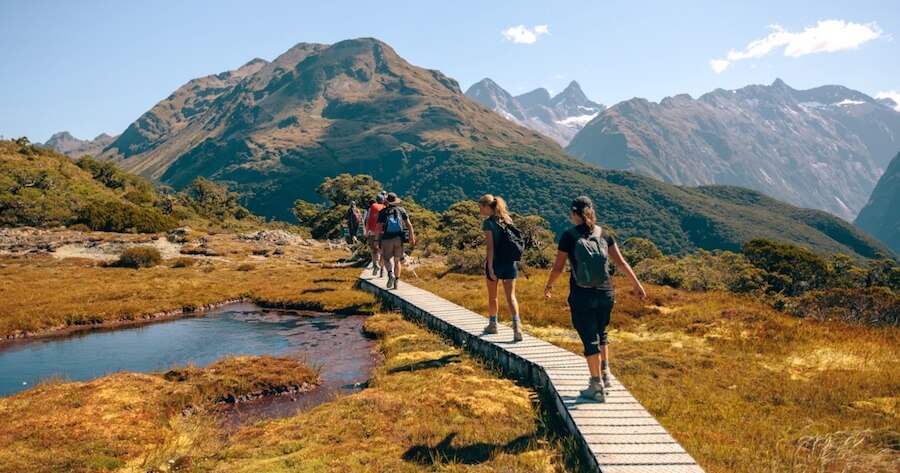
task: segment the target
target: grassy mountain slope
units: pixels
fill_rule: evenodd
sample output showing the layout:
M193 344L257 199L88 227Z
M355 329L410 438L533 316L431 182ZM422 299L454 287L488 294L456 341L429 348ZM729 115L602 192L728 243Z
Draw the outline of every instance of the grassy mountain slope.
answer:
M157 196L148 182L141 178L113 170L96 179L90 169L83 169L62 154L48 148L22 144L12 141L0 141L0 226L52 226L82 224L97 230L151 232L163 231L175 227L178 223L154 206Z
M751 237L762 236L806 244L822 252L840 251L865 256L885 247L855 229L832 218L828 223L853 235L853 245L838 241L818 228L770 210L770 201L760 204L732 201L726 192L720 198L707 191L670 186L628 172L604 171L570 157L551 139L512 123L463 95L456 82L439 72L412 66L381 41L360 38L329 45L299 44L270 63L256 62L233 73L220 74L211 86L194 80L149 111L108 147L103 157L150 178L181 188L198 175L224 182L244 196L247 207L256 213L288 220L294 199L318 200L314 190L324 178L344 173L370 174L395 191L415 197L422 204L440 210L457 201L490 192L508 197L515 211L538 212L549 219L557 232L566 226L569 200L579 194L591 194L600 205L601 218L622 236L642 236L652 239L668 252L685 252L699 247L735 249ZM186 113L184 104L199 103L201 96L215 97Z

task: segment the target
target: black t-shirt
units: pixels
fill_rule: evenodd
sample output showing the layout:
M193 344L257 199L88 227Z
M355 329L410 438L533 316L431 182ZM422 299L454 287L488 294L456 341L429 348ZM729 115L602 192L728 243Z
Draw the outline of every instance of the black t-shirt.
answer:
M558 246L558 250L567 253L569 258L570 266L574 269L576 262L574 251L577 239L570 231L566 231L560 238ZM574 276L570 271L570 285L571 291L582 290L595 290L613 293L613 286L611 278L603 286L596 288L584 288L577 286ZM606 242L608 247L615 245L615 239L606 229L601 227L601 236ZM574 227L580 235L588 235L590 231L587 226L582 224Z
M380 211L378 217L377 222L382 225L383 231L382 240L387 240L403 236L403 231L397 232L388 232L386 227L387 225L387 219L390 212L398 212L401 223L401 227L403 227L409 219L407 211L403 207L389 205Z
M499 243L501 230L499 223L499 217L494 215L484 220L482 227L482 230L486 232L490 231L492 234L494 246L495 251Z

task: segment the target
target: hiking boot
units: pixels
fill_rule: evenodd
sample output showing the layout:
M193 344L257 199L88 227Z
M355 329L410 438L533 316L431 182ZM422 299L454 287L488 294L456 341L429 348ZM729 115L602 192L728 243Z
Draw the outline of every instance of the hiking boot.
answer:
M392 288L396 290L398 288L399 278L400 277L394 277L393 279L393 283Z
M601 379L603 383L604 387L608 388L612 387L611 378L611 373L608 367L605 367L601 372Z
M521 329L521 325L518 323L513 322L513 340L514 342L518 342L523 340L523 333Z
M603 386L602 381L598 381L590 380L588 388L580 391L580 397L594 400L601 403L605 402L605 391Z
M497 334L498 332L498 325L496 321L492 321L484 328L483 333L488 335L493 334Z
M373 263L373 270L372 275L374 276L378 276L379 272L379 268L377 263Z
M379 278L383 278L384 276L385 271L383 267L379 269L381 270L380 271Z
M391 289L393 287L395 279L392 273L388 273L387 289Z

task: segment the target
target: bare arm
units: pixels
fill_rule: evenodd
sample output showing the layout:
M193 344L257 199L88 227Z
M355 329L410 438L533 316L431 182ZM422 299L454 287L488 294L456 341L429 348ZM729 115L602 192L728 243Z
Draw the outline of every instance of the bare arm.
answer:
M489 230L484 232L486 244L486 257L485 261L487 271L489 276L492 281L496 279L493 269L494 251L493 232Z
M553 286L564 270L566 261L569 254L563 251L558 251L556 259L550 273L545 289L545 297L549 299L552 295L552 290Z
M609 253L615 264L622 269L631 280L634 285L634 292L642 299L646 297L646 293L640 282L629 264L622 255L616 243L614 243L609 249Z
M408 219L407 218L406 223L409 233L409 244L411 245L415 245L415 232L412 224L410 220Z

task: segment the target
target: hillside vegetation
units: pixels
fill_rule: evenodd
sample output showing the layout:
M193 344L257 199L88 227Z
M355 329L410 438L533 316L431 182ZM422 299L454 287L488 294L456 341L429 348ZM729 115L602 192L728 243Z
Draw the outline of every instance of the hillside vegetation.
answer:
M127 170L181 189L199 176L225 184L242 195L247 209L267 217L289 220L295 200L322 201L314 190L324 179L346 173L370 175L391 189L434 211L443 211L452 204L488 193L504 196L517 212L544 216L558 233L567 225L569 200L586 193L598 202L601 220L624 237L643 237L654 241L667 253L685 253L698 248L735 250L755 236L804 244L822 253L842 252L870 258L887 247L837 218L823 213L797 219L804 211L744 190L737 199L730 188L693 189L664 184L629 172L602 170L572 157L550 139L509 121L464 95L455 81L441 73L409 64L388 45L375 39L361 38L328 45L300 43L271 62L254 61L234 71L190 81L143 115L109 146L100 158L116 162Z
M12 227L21 226L47 227L68 226L90 230L126 233L155 233L167 231L186 224L207 228L249 229L262 226L265 222L238 204L238 196L224 187L201 178L196 179L176 194L172 189L156 188L144 178L122 171L114 163L98 161L86 156L74 161L52 149L31 144L24 138L16 140L0 140L0 226Z

